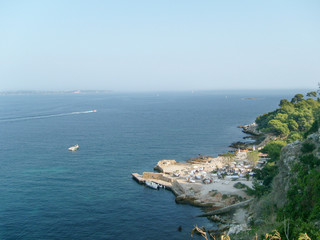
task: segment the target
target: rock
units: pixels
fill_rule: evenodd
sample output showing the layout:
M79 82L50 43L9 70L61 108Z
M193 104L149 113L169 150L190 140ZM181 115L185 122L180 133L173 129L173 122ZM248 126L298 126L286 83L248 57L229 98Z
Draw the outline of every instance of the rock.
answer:
M258 126L255 122L253 123L248 125L240 126L238 127L241 128L242 128L244 133L255 135L257 136L262 134L258 129L257 131Z
M161 162L160 160L154 168L154 170L159 171L160 173L164 172L163 167L174 164L178 163L174 160L161 160Z
M209 219L215 222L226 223L226 221L220 217L216 215L209 217Z
M249 145L243 142L237 141L239 142L233 142L229 147L236 149L240 149L243 150L248 148L249 146Z
M241 224L237 225L231 225L227 234L229 235L233 234L237 234L241 232L242 231L248 230L247 229L247 225L245 224Z
M193 196L189 196L184 194L182 195L177 196L175 200L177 204L178 203L185 204L189 204L197 206L197 205L195 202L196 202L196 198ZM198 207L199 205L198 203Z
M230 226L228 225L223 225L219 227L219 231L222 232L224 232L230 229Z
M173 193L177 196L183 195L185 194L185 190L184 189L181 185L176 179L172 184L172 189Z

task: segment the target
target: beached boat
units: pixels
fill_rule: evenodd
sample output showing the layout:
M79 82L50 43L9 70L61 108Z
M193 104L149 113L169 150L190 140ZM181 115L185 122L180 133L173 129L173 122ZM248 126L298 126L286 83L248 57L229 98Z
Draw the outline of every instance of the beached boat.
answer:
M68 148L69 151L75 151L79 149L79 145L77 144Z
M146 181L145 184L149 187L153 189L158 189L159 185L157 183L150 181Z

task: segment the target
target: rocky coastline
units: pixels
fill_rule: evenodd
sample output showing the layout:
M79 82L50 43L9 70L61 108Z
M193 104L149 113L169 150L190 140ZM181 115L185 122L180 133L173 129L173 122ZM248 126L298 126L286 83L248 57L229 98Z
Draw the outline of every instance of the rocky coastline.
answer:
M203 156L193 158L186 162L180 162L173 160L160 160L153 169L157 172L145 172L141 175L137 173L132 173L132 177L141 184L147 184L147 182L152 182L173 192L176 196L175 201L181 204L189 204L194 206L203 208L204 214L197 217L206 217L211 220L218 223L218 229L208 230L216 234L227 231L230 235L247 229L250 217L246 207L252 199L246 192L247 187L252 188L252 170L256 167L255 163L248 161L248 153L252 151L253 144L249 145L243 142L243 148L238 147L230 154L221 155L217 157ZM264 137L262 133L257 130L257 124L253 124L240 126L246 134L253 136ZM262 141L256 145L260 147L266 142Z

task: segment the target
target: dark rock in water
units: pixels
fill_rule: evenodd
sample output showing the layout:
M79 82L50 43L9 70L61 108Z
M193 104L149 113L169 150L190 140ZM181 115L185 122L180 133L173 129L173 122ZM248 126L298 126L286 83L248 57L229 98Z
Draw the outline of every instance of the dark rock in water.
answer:
M242 150L247 149L249 147L247 143L241 142L240 141L232 143L229 147L237 149L241 148L240 149Z

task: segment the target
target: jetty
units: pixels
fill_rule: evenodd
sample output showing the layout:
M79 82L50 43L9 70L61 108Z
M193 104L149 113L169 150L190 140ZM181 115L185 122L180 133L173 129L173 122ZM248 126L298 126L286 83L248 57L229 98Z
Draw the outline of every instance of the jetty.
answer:
M172 180L167 178L160 173L156 173L146 172L141 175L137 173L132 173L132 175L133 179L137 181L140 184L145 184L147 180L148 181L151 181L165 187L166 188L170 190L172 189L172 183L171 185Z

